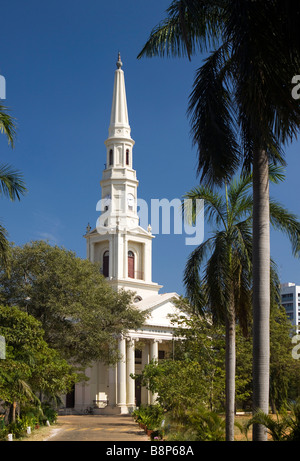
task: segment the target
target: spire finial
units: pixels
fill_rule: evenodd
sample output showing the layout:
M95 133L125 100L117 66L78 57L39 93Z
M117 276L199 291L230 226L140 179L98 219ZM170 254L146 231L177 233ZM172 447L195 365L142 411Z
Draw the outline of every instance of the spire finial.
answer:
M121 56L119 51L118 56L118 60L116 64L118 69L122 69L121 68L123 64L121 60Z

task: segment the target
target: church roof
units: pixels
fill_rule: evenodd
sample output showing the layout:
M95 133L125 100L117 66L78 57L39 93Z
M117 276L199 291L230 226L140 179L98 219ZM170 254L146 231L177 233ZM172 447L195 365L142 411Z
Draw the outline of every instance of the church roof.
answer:
M151 296L147 297L136 303L135 303L138 308L143 311L146 310L151 309L160 305L175 298L179 298L178 294L175 292L171 292L173 293L166 293L158 294Z

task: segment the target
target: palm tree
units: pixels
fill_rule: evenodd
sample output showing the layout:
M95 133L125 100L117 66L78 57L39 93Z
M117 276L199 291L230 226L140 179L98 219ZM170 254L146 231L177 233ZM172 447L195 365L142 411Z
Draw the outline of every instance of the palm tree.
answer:
M0 196L8 197L11 201L20 200L20 196L25 194L26 190L22 175L19 171L14 169L9 164L0 165ZM7 112L7 108L0 104L0 131L6 135L9 144L13 149L14 145L14 141L16 133L16 129L14 120ZM4 226L0 224L0 254L4 265L8 271L9 248L8 235L7 231Z
M288 409L282 413L276 415L276 418L264 413L261 411L257 411L254 415L246 424L244 428L241 428L247 437L247 433L250 426L256 423L263 424L261 425L265 426L273 441L287 441L300 442L300 403L299 399L294 402L292 402L288 405Z
M188 112L190 116L193 140L198 149L198 171L201 181L211 184L221 185L230 179L241 165L246 172L253 171L253 402L254 410L259 409L267 413L269 404L269 333L270 287L269 182L268 169L270 161L284 164L282 147L298 134L300 122L300 104L291 97L290 81L300 66L299 28L300 6L291 0L262 2L258 0L245 0L238 2L231 0L173 0L167 11L167 18L154 28L147 42L138 57L171 55L192 57L197 51L206 51L210 54L196 74L193 90L190 97ZM262 427L254 425L253 440L266 440L266 435Z
M197 309L199 292L201 286L214 321L220 321L226 325L226 440L230 441L234 440L235 388L235 325L237 320L246 335L252 299L252 220L253 198L250 190L252 179L252 175L231 181L229 187L225 186L225 196L206 186L197 187L186 194L184 198L193 201L195 210L195 201L200 199L204 200L208 224L212 224L216 227L211 236L192 252L187 262L184 274L184 281L187 297ZM300 223L294 215L289 212L274 200L270 200L271 221L274 227L286 233L292 242L293 252L298 250L300 238ZM283 179L279 169L271 168L270 176L274 182ZM272 280L277 282L276 273L272 271ZM203 310L202 302L199 310ZM192 220L196 219L193 213Z
M216 229L210 238L205 241L194 250L189 258L185 269L184 280L188 298L193 305L197 305L199 289L202 285L214 321L220 321L226 325L226 440L230 441L234 439L235 389L235 326L237 319L245 329L248 323L247 319L251 305L251 276L252 269L251 258L252 252L251 221L249 217L243 218L249 206L249 198L245 196L245 192L248 188L249 180L231 183L229 189L225 188L225 197L209 188L204 186L198 187L189 192L184 198L192 200L201 199L205 200L205 213L209 222L216 225ZM203 277L198 273L201 269L205 271Z

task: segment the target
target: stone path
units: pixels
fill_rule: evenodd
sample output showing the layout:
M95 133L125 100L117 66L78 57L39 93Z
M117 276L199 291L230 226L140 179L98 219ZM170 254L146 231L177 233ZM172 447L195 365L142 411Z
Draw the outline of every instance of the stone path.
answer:
M43 440L48 441L104 441L108 442L113 441L135 441L144 442L149 441L149 437L145 433L130 416L86 415L82 416L72 415L66 416L58 416L58 427L52 429L49 437Z

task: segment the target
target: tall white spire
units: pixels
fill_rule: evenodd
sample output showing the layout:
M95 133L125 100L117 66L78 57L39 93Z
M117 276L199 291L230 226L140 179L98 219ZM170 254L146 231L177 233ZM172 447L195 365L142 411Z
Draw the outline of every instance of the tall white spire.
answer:
M128 114L126 94L124 73L122 69L122 63L120 53L118 55L117 68L115 72L113 94L110 123L109 130L109 138L116 137L123 137L130 138L130 127L128 118Z
M101 213L95 230L87 234L88 242L88 253L90 260L100 262L104 274L109 280L112 286L117 289L128 288L139 292L141 297L149 296L149 292L156 295L161 287L152 282L152 241L154 237L150 231L142 228L139 222L137 194L138 182L133 165L133 147L135 143L130 134L125 87L124 74L120 54L119 54L114 77L114 84L109 136L105 141L106 151L106 161L101 180Z
M106 224L107 228L115 228L118 224L123 228L130 228L138 226L139 219L137 212L137 193L138 181L136 177L136 173L133 168L132 157L134 142L130 135L131 130L129 125L128 116L124 74L122 67L121 57L119 52L117 64L117 68L115 71L111 115L109 130L109 136L105 143L107 151L106 156L106 163L101 182L102 194L102 198L111 203L107 208L107 220Z

